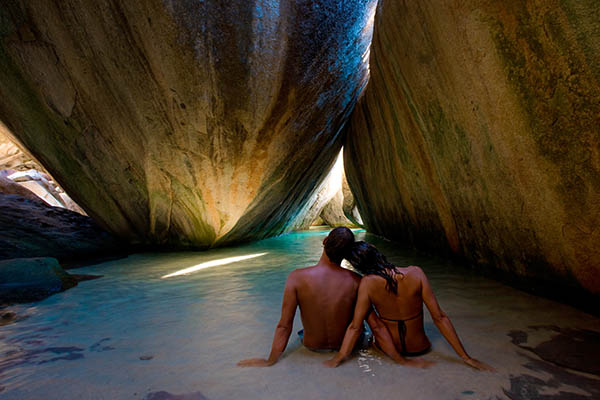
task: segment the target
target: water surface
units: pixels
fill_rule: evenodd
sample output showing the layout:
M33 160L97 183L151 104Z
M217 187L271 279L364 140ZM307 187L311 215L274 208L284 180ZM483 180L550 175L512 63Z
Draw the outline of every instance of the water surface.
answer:
M293 334L283 358L272 368L239 368L235 363L243 358L268 356L274 328L279 318L281 298L286 277L294 268L312 265L319 259L326 230L291 234L233 248L197 252L138 254L122 259L75 270L79 273L104 275L101 279L83 282L76 287L40 302L11 307L23 320L0 328L0 399L168 399L170 395L188 395L179 399L435 399L560 398L569 399L600 397L600 378L592 373L573 369L573 365L559 366L538 348L556 348L551 338L561 337L562 351L577 342L595 341L600 330L600 320L566 305L529 295L435 258L421 256L363 232L356 235L374 243L397 265L420 265L428 275L440 305L451 318L469 354L498 368L496 374L474 371L460 361L426 314L426 331L433 344L433 351L424 357L438 363L429 370L416 370L395 365L376 350L363 351L337 369L326 369L320 365L329 355L310 352L301 346L295 333L302 327L297 313ZM162 276L209 261L261 253L265 255L168 278ZM597 357L592 342L590 357Z

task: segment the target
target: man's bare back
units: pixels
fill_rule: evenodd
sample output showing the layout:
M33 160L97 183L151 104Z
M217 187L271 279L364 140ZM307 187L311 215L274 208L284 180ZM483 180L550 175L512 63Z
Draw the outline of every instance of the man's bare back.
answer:
M304 331L303 345L311 349L340 349L347 326L352 321L360 278L358 274L329 262L319 262L317 265L293 271L288 279L295 288Z

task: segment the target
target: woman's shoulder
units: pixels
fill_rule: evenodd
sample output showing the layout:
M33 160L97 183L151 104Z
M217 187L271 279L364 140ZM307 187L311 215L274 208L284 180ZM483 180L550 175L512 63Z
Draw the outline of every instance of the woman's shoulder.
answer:
M419 280L420 281L425 275L423 271L419 266L411 265L406 267L401 268L397 268L397 272L403 274L405 278L409 276L409 279Z
M423 274L423 269L422 271L421 267L414 265L408 265L410 266L399 268L397 268L400 272L405 273Z
M368 286L372 286L377 284L378 283L385 282L384 278L378 275L372 274L368 274L370 275L364 275L361 280L361 285Z

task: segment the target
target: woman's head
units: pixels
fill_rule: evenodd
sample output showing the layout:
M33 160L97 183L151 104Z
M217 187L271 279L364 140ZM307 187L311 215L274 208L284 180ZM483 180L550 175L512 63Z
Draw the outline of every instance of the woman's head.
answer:
M386 280L386 289L394 293L397 293L397 283L391 271L395 271L395 266L387 261L386 257L378 251L376 247L364 241L356 241L353 245L347 257L346 258L358 272L364 275L368 275L372 274L380 276Z

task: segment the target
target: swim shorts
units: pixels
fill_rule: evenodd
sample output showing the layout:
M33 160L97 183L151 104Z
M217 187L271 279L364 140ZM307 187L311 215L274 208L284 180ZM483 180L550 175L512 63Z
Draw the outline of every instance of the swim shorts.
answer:
M363 320L363 329L355 346L354 350L367 349L371 344L373 340L373 334L368 324ZM312 351L319 352L336 352L336 349L316 349L308 348ZM297 332L301 342L303 342L304 333L304 329Z

